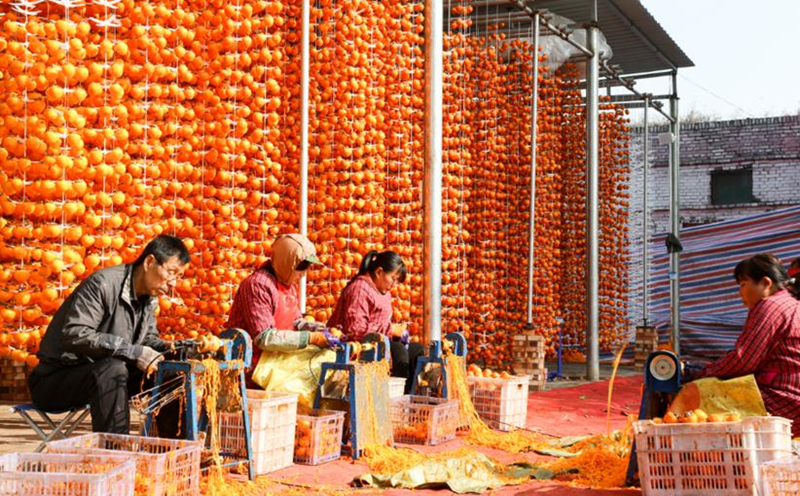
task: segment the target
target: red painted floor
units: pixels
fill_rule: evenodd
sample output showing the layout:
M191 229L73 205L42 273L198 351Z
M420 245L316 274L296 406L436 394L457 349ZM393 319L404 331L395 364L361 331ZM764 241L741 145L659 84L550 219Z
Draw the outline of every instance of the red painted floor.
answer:
M541 429L545 433L559 437L575 435L602 434L606 428L606 414L609 380L604 380L575 387L532 393L528 403L528 427ZM611 430L624 428L628 414L638 414L641 398L641 389L644 377L636 376L615 378L611 407Z
M559 437L577 435L600 434L606 431L606 407L609 381L605 380L570 388L531 393L528 405L528 428ZM269 474L269 479L278 479L297 484L325 484L328 488L357 494L363 491L350 488L349 483L357 476L367 472L364 462L342 459L316 467L297 465ZM637 489L603 490L587 488L578 488L552 482L531 481L523 485L505 487L490 493L496 495L529 495L538 494L556 496L640 495L641 491ZM637 413L641 396L642 376L616 378L611 411L611 429L619 429L625 426L627 413ZM505 463L542 460L546 457L528 453L513 455L497 450L475 447L475 449ZM437 452L454 450L466 445L460 438L442 445L434 447L413 447L426 452ZM411 494L420 495L440 495L453 493L445 490L388 490L383 493L389 495Z

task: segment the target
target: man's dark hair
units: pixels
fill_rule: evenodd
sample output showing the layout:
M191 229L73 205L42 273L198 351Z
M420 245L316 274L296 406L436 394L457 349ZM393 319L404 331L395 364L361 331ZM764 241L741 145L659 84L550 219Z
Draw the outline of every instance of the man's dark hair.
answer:
M397 271L398 275L397 281L401 283L405 282L407 271L406 267L400 255L393 251L389 251L379 252L375 250L370 250L363 258L358 271L348 283L347 286L351 284L360 276L368 274L372 275L376 272L377 268L382 268L385 272L389 273Z
M139 256L133 263L134 267L140 266L148 256L152 254L155 258L159 265L164 263L174 257L178 257L181 263L185 264L190 262L190 257L188 249L180 238L170 235L162 234L150 241Z

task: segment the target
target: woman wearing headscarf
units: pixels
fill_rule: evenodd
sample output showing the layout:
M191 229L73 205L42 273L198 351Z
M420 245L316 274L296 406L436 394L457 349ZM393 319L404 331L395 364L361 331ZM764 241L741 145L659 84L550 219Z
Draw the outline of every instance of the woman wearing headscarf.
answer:
M278 238L272 245L272 258L246 278L239 287L232 306L227 327L244 329L253 339L254 344L252 365L247 373L248 384L252 387L251 377L262 351L288 351L302 349L309 345L326 347L334 343L336 339L323 329L322 325L302 319L299 304L298 283L312 265L323 265L316 256L316 249L311 241L299 234L287 234Z

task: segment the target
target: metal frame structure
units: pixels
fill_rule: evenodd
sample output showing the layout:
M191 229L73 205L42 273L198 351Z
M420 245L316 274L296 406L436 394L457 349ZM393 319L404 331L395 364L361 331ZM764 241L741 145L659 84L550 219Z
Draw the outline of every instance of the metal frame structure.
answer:
M585 337L587 362L587 375L590 381L599 379L599 218L599 88L600 58L598 42L598 27L596 23L596 2L593 2L595 9L592 23L586 27L587 47L592 54L587 61L586 113L587 185L587 268L586 276L587 306L587 328Z
M486 0L485 5L511 3L534 23L533 50L538 51L541 26L549 34L558 36L580 51L586 60L587 154L587 327L586 331L587 377L590 381L599 379L599 271L598 183L599 165L598 153L599 87L621 86L632 94L614 96L610 101L632 108L645 108L645 129L648 125L646 109L652 108L669 122L671 134L669 175L670 179L670 231L678 240L680 229L680 200L679 189L680 167L679 137L680 131L677 85L677 65L672 63L628 20L630 28L670 66L670 70L628 75L623 75L598 55L598 0L585 0L590 12L590 22L584 25L586 32L586 47L575 40L570 29L555 25L549 21L551 14L532 7L527 0ZM680 260L678 251L670 252L670 279L671 339L675 352L679 354L680 322ZM529 225L529 244L527 322L529 328L533 328L533 278L535 247L535 181L536 155L532 152L531 201ZM635 89L636 80L669 76L672 86L670 93L665 95L642 94ZM647 322L647 284L649 267L646 259L643 264L644 305L643 320ZM645 182L643 223L648 223L646 184ZM643 256L648 257L646 227L643 239ZM624 17L614 2L606 2L617 14ZM539 85L534 85L532 100L537 101ZM532 128L532 148L535 149L535 119ZM669 100L669 113L665 112L661 100ZM500 16L496 19L487 19L486 24L510 18ZM520 17L515 15L514 20L518 21ZM524 30L515 34L524 35ZM645 140L650 138L645 131Z
M527 325L529 329L533 329L533 295L535 248L535 218L536 184L537 134L538 130L538 83L539 61L538 52L540 33L540 14L535 12L532 19L533 27L533 35L532 44L534 52L532 67L531 129L531 177L529 215L529 238L527 312Z
M669 122L672 138L670 146L670 230L677 239L680 227L679 173L680 169L680 130L677 87L677 68L694 65L662 30L659 34L661 46L670 43L671 58L624 12L620 5L636 11L639 22L661 29L636 0L602 0L603 5L639 44L649 49L660 62L645 64L652 68L656 64L660 69L624 75L599 56L598 35L600 31L598 0L477 0L472 4L478 7L502 7L510 10L503 15L484 19L486 26L496 21L513 23L516 28L507 25L504 32L511 37L530 37L533 31L533 49L537 54L542 28L549 34L558 36L577 48L586 59L587 153L587 324L587 375L590 381L599 379L599 298L598 183L599 161L598 124L600 87L625 87L632 95L614 96L610 101L632 108L654 109ZM425 124L424 235L424 289L423 329L426 341L439 341L441 337L442 207L442 156L443 42L444 0L426 0L425 5L425 69ZM306 235L308 222L308 92L309 22L310 0L303 0L302 65L302 92L301 194L300 233ZM533 328L533 282L535 246L536 117L538 110L538 57L534 56L534 81L531 107L532 117L531 201L530 206L527 319L529 327ZM680 262L678 252L670 253L670 272L671 330L675 351L679 353L680 317ZM587 46L583 46L572 37L573 28L554 25L550 11L560 6L567 10L581 8L588 12L588 21L583 26L587 33ZM673 90L667 95L642 94L634 88L637 80L670 76ZM305 280L301 284L301 310L305 310ZM669 113L665 112L661 100L669 100ZM530 27L519 28L526 21ZM648 266L645 261L645 284Z
M300 171L300 210L299 229L301 235L307 236L308 226L308 191L309 139L309 97L310 75L310 32L311 28L310 17L311 4L309 0L302 0L301 56L301 148ZM303 276L300 281L299 301L301 313L306 314L307 278Z
M424 212L423 233L423 331L426 342L441 340L441 295L442 251L442 189L443 167L442 155L443 143L443 104L444 28L444 0L426 0L425 9L425 165L423 207Z

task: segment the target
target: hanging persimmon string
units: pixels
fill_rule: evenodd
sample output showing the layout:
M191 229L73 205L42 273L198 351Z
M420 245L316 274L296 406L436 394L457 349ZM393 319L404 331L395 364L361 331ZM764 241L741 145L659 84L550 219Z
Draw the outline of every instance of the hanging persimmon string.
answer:
M0 105L0 321L0 354L35 366L39 341L55 311L81 280L100 268L133 260L147 241L162 232L182 236L192 252L192 264L172 295L160 300L159 330L169 339L223 328L238 283L269 257L268 243L277 235L298 230L300 178L300 3L286 0L106 0L75 2L60 0L23 9L14 2L0 6L0 68L5 99ZM414 337L422 330L424 126L424 5L423 1L317 0L312 5L309 130L309 232L326 266L310 273L307 308L319 321L327 320L340 293L368 249L393 249L403 256L410 276L394 290L393 321L406 324ZM525 324L531 149L532 48L528 39L506 39L503 22L473 24L474 8L466 1L449 2L445 34L443 150L442 331L465 331L472 359L495 370L509 369L513 337ZM584 345L585 179L585 126L577 67L568 65L553 73L544 54L540 54L535 221L534 327L554 353L559 331L566 345ZM601 348L612 349L625 335L627 327L627 270L628 143L626 111L603 100L600 119Z

